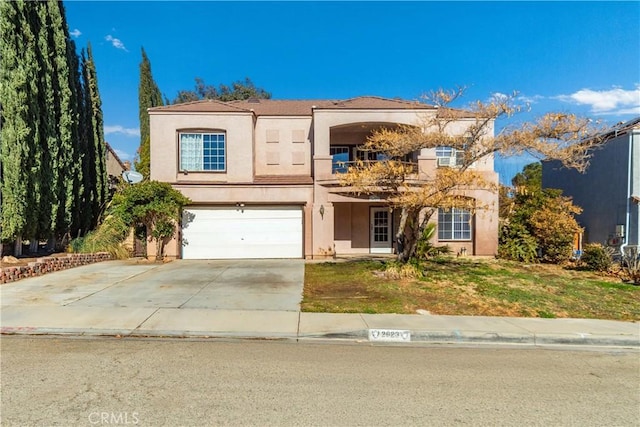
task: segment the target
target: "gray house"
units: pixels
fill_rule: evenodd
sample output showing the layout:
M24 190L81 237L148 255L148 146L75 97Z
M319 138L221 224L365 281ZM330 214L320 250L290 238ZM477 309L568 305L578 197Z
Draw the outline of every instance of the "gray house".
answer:
M601 243L623 251L626 246L638 246L640 241L640 116L630 121L614 126L604 135L606 142L601 148L595 150L589 167L584 174L565 168L557 161L542 162L543 167L542 182L543 187L563 189L564 195L573 197L574 203L583 208L583 213L577 217L578 221L585 230L584 241L588 243Z

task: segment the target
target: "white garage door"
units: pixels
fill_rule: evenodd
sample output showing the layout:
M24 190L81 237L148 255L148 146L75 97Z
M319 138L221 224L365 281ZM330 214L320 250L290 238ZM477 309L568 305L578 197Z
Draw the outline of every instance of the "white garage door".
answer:
M184 210L182 236L183 242L182 253L183 259L291 258L301 258L303 254L302 208L286 206L261 207L191 207Z

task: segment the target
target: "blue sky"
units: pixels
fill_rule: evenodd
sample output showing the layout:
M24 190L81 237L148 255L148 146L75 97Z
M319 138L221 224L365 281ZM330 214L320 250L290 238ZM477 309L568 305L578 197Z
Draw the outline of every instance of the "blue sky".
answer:
M228 83L248 77L278 99L341 99L364 95L416 99L429 90L467 85L468 91L458 107L477 99L486 100L494 94L518 91L522 99L531 103L531 112L510 119L517 123L553 110L578 113L614 124L640 115L640 2L267 2L184 2L66 1L65 6L70 31L79 49L91 42L103 105L106 138L124 160L132 160L139 144L138 95L140 50L143 46L151 62L153 75L162 92L172 100L180 89L192 89L196 75L210 84ZM496 168L505 182L527 162L520 158L498 160Z

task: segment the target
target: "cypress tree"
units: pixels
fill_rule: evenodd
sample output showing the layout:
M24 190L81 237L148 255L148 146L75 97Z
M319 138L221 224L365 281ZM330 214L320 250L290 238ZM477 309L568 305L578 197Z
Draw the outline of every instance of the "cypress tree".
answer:
M55 185L52 189L55 193L53 199L51 229L58 237L68 231L71 225L74 206L74 182L78 179L74 173L74 161L78 137L78 112L76 87L77 73L77 57L75 53L75 47L70 40L63 6L61 2L50 0L47 4L48 14L51 21L51 42L54 53L53 59L55 98L55 108L57 127L57 151L52 150L51 154L55 173ZM75 65L75 73L72 71Z
M22 236L33 240L37 238L38 224L41 154L39 143L38 81L37 42L32 28L35 20L35 5L21 1L0 3L0 103L2 107L0 120L2 124L0 131L2 178L0 186L2 197L2 239L15 239L16 245L14 254L21 255Z
M40 180L37 192L39 198L38 233L38 238L48 237L56 227L57 211L60 204L58 189L59 179L59 154L60 148L58 128L60 111L59 98L60 87L55 75L56 71L52 60L56 53L53 38L54 27L48 10L47 3L35 2L31 3L35 8L31 23L33 31L37 34L37 61L39 65L38 79L39 95L34 103L38 110L38 117L39 133L38 147L41 154L40 162Z
M149 118L147 110L149 108L163 105L162 97L159 89L153 78L151 70L151 65L143 47L142 49L142 60L140 64L139 103L140 136L141 140L138 156L138 160L135 163L136 170L142 174L148 180L150 176L150 131Z
M84 89L82 85L82 76L79 58L76 54L76 47L73 41L69 39L68 53L70 68L70 78L73 83L73 93L75 122L74 131L74 149L71 157L70 174L74 179L65 183L72 186L66 188L67 194L71 194L73 198L68 198L65 205L65 214L71 212L70 237L75 237L88 231L90 226L86 210L88 205L85 188L86 154L88 150L84 101Z
M84 88L86 129L87 133L87 169L83 170L89 179L84 181L90 185L84 190L90 192L90 199L92 218L92 226L96 225L108 195L108 185L105 160L106 152L106 146L104 140L103 120L96 72L90 43L88 44L86 54L82 54L83 84Z
M38 239L57 237L65 233L79 231L87 232L95 223L108 195L102 113L95 66L89 45L88 58L82 60L83 76L79 71L79 62L74 43L70 40L63 4L57 1L29 2L20 1L0 1L0 163L1 238L5 240L16 239L16 254L20 256L22 238L28 238L37 250Z

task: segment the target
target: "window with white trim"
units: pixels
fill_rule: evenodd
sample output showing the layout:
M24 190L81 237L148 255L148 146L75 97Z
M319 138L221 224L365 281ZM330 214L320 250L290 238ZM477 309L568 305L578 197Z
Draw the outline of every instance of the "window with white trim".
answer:
M216 132L187 132L179 134L180 168L181 171L209 171L222 172L226 171L226 133L218 131Z
M455 149L451 147L440 146L435 149L436 152L437 164L440 167L452 167L461 166L463 161L463 152Z
M438 240L471 240L472 225L471 224L472 216L470 211L463 209L456 208L446 209L438 209Z

